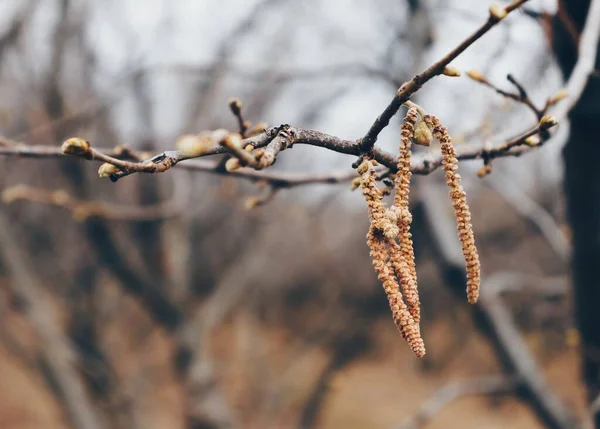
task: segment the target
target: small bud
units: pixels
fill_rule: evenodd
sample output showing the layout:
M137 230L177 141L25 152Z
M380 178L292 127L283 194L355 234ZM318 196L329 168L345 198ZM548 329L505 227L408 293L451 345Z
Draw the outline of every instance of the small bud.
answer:
M83 139L79 138L70 138L62 143L61 149L64 154L76 156L85 156L91 154L91 148L90 143Z
M252 137L263 133L267 130L268 126L268 124L263 122L256 124L253 128L247 131L246 136L247 137Z
M479 178L483 178L492 173L492 166L491 164L487 164L482 167L482 168L478 170L477 175Z
M219 144L227 148L232 149L239 149L241 146L241 142L242 140L240 134L235 134L227 133L226 135L222 135L217 134L218 129L212 134L216 137L221 137L215 140L219 142Z
M466 72L466 75L470 78L476 81L487 85L488 81L486 78L480 71L476 70L470 70Z
M255 208L261 204L261 200L258 198L254 197L250 197L245 200L244 207L247 210L251 210Z
M188 157L197 157L202 155L211 149L215 146L215 142L212 137L212 136L207 133L203 133L199 135L184 135L178 138L176 145L179 152Z
M414 135L413 139L416 144L424 146L430 146L433 139L433 135L431 130L423 120L422 120L417 123L414 131Z
M252 145L248 145L245 147L245 151L248 153L252 153L253 149L254 151L254 146Z
M555 105L569 96L569 94L567 90L563 88L564 89L559 90L554 96L549 99L548 104L551 105Z
M242 103L240 99L236 98L231 98L233 99L230 99L228 104L229 104L230 109L234 114L235 116L240 115L242 107Z
M260 160L263 156L265 152L264 149L258 149L255 153L254 151L254 156L257 161L261 161Z
M237 135L239 134L232 133L226 129L218 129L208 133L211 139L214 143L215 145L225 139L229 137L235 138L239 139L235 141L241 140L241 136Z
M497 21L501 21L503 19L507 16L507 12L505 8L495 3L490 6L489 11L490 15L493 19Z
M109 163L105 163L100 166L100 167L98 171L99 178L103 178L111 176L110 175L118 173L120 169L113 165Z
M456 68L451 66L446 66L443 71L442 74L449 77L459 77L461 76L461 72Z
M558 124L558 120L553 116L549 115L546 115L541 118L539 125L542 130L547 130L557 125Z
M541 141L540 137L536 135L528 137L524 140L524 144L530 147L535 147L539 145Z
M361 183L361 177L358 177L354 178L351 184L351 191L354 191L360 187Z
M228 172L232 172L240 168L241 166L240 161L236 158L231 158L226 161L225 168Z

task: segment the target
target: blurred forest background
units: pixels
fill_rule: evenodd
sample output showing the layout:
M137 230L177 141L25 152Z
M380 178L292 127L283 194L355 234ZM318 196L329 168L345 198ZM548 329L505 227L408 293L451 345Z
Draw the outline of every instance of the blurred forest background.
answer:
M346 183L283 189L265 205L249 210L247 205L267 191L256 184L233 178L175 169L160 175L134 175L115 183L98 179L96 164L76 159L0 158L0 188L5 191L0 216L0 423L1 429L202 428L569 428L589 419L588 399L600 388L598 373L581 375L582 350L570 273L571 245L599 239L598 229L572 231L567 218L585 217L594 228L598 212L579 203L598 200L594 176L566 176L580 193L568 202L563 191L565 172L562 155L570 131L566 122L547 145L521 157L495 160L491 176L476 178L482 161L461 162L483 269L482 302L473 308L464 302L463 260L442 172L415 177L411 203L427 357L415 359L392 323L386 298L371 265L365 240L368 224L363 198ZM179 135L217 128L236 129L237 124L226 103L231 96L242 99L246 120L274 125L287 123L351 139L362 136L402 83L449 50L487 19L490 1L452 0L246 0L0 0L0 148L13 142L57 146L67 137L81 136L99 147L125 146L154 154L172 148ZM540 106L563 86L577 56L571 33L582 29L590 1L531 1L452 63L461 70L478 69L501 88L512 89L505 76L512 73ZM537 120L527 108L465 78L436 78L414 99L446 123L457 144L497 142L517 134ZM282 155L273 170L304 172L351 171L352 157L300 145ZM398 119L381 134L378 145L390 151L398 150ZM577 130L589 145L599 107L593 106ZM22 184L37 201L12 200L10 192ZM77 201L67 209L46 203L62 199ZM599 277L578 277L595 291ZM593 154L579 160L594 171ZM597 254L587 254L587 264L598 265ZM582 300L593 306L594 292ZM570 18L556 21L557 11ZM103 207L97 216L89 207Z

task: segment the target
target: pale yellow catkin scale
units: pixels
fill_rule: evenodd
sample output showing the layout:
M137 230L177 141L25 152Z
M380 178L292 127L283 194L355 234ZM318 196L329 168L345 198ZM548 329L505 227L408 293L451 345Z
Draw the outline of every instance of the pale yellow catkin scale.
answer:
M469 303L473 304L477 302L479 296L480 280L480 263L478 254L475 243L470 211L467 203L466 196L461 184L461 180L460 176L457 172L458 168L458 163L453 145L447 130L439 121L436 117L429 115L424 118L433 130L434 136L440 141L443 158L443 168L445 172L446 182L450 189L450 194L457 221L457 227L466 263L467 279L467 296Z
M409 209L410 182L412 175L410 168L411 164L411 138L415 137L416 131L415 126L418 120L417 109L413 107L408 110L401 128L401 139L399 151L395 184L396 190L394 201L394 208L396 212L399 229L398 239L400 244L397 249L392 248L392 257L408 307L417 325L420 323L420 304L417 287L417 278L412 237L410 229L412 218ZM418 125L424 126L432 134L426 124L421 120ZM402 269L403 265L407 269Z
M371 161L363 161L357 170L360 175L361 173L361 180L360 185L366 202L370 220L373 227L382 232L389 220L385 215L385 206L382 200L382 191L377 186L373 169L373 165Z
M354 191L360 187L361 181L361 179L362 178L358 177L354 179L353 180L351 184L351 191Z
M406 256L401 245L394 240L388 240L390 259L400 284L401 289L409 311L415 323L416 328L419 329L420 319L420 302L417 285L417 281L416 277L408 265L406 260Z

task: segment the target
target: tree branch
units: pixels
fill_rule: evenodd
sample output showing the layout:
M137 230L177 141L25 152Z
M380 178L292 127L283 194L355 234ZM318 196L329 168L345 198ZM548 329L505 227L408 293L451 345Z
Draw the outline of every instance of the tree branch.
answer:
M371 150L374 146L380 133L389 123L391 119L405 102L426 83L436 76L442 74L446 66L503 19L507 15L530 0L515 0L504 8L504 16L500 17L490 9L490 15L488 19L482 26L450 52L438 61L433 64L424 71L418 74L410 81L401 86L396 95L392 101L375 121L365 136L361 139L360 144L361 152L365 153Z
M466 396L501 394L508 394L514 392L518 385L517 381L514 377L500 376L489 376L468 380L451 382L443 386L430 397L426 402L422 404L417 414L409 420L399 427L399 429L419 429L424 427L444 408L456 400Z
M73 352L68 341L52 320L42 298L38 294L38 286L23 258L10 232L10 228L3 214L0 213L0 257L5 260L7 266L12 273L14 290L25 303L25 312L28 320L34 328L42 343L40 350L42 362L53 385L57 388L59 396L71 420L77 428L86 429L100 429L104 426L100 421L94 408L88 398L86 390L75 369Z

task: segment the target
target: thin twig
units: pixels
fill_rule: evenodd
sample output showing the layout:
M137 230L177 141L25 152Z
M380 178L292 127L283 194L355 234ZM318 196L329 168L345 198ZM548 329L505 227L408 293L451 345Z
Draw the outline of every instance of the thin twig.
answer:
M402 104L409 100L412 95L420 89L423 85L436 76L441 74L446 66L466 50L470 46L501 21L491 13L488 19L482 26L450 52L421 73L418 74L410 81L401 86L394 98L379 117L375 121L365 136L361 139L360 146L361 152L365 153L370 151L374 146L380 133L389 123L392 117L396 115ZM504 8L507 15L530 0L515 0Z
M41 357L53 384L56 388L67 412L75 427L83 429L100 429L104 426L99 419L95 410L88 398L84 387L75 369L74 353L67 339L58 328L50 316L50 312L43 298L38 293L39 288L17 245L10 232L10 227L2 213L0 213L0 257L4 258L5 265L12 273L14 290L25 303L25 314L42 342L40 349Z
M417 414L398 428L400 429L419 429L425 427L444 408L456 400L466 396L485 395L508 394L514 392L518 384L515 378L500 375L498 376L489 376L468 380L451 382L443 386L430 397L426 402L422 404Z
M17 201L25 201L59 207L70 211L75 220L84 221L90 218L102 218L115 221L144 221L168 219L182 212L180 202L169 201L149 206L126 206L99 201L82 201L78 200L63 190L50 191L25 185L16 185L2 191L2 201L7 204Z
M142 155L120 147L115 149L92 149L92 154L90 158L109 163L125 170L114 175L116 180L136 172L163 172L175 166L188 170L209 172L215 174L224 174L256 181L264 180L277 187L284 188L312 184L334 184L353 179L357 174L353 172L318 175L279 173L255 170L246 168L228 172L218 164L201 160L193 159L176 151L166 151L140 163L116 159L126 153L128 159L135 159ZM458 160L490 159L508 156L519 156L531 147L518 147L524 145L528 137L540 134L541 129L539 125L518 136L494 146L486 147L480 144L462 145L456 148ZM356 156L361 155L358 143L316 131L290 127L289 132L295 135L294 144L304 144L320 147L344 154ZM60 158L65 156L59 147L39 146L10 146L0 148L0 156L13 156L29 158ZM416 174L429 174L442 165L442 155L428 152L415 155L411 164L411 171ZM397 167L396 156L378 149L373 149L372 153L375 160L394 172ZM242 145L252 144L256 148L266 147L272 140L271 136L276 132L277 126L262 134L242 141ZM218 146L199 156L223 154L227 149Z
M514 282L514 277L500 274L484 279L480 300L476 305L470 307L478 329L486 335L508 373L518 377L520 384L519 392L523 400L528 403L547 426L556 429L566 429L574 427L575 419L570 411L552 390L529 350L500 294L505 284ZM423 201L427 218L439 255L439 262L450 279L462 279L464 274L464 266L462 254L453 223L439 214L446 209L442 207L435 187L430 187L423 194ZM447 282L450 290L457 295L464 296L464 281Z

